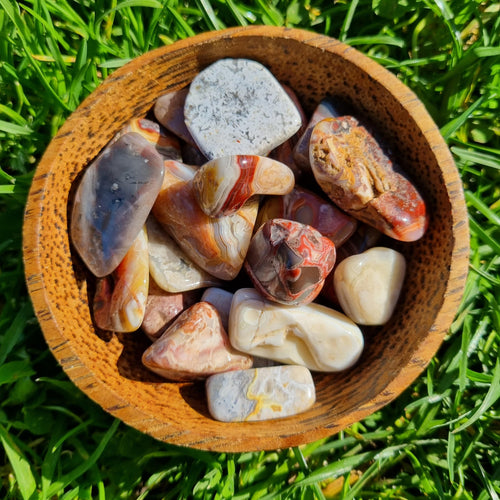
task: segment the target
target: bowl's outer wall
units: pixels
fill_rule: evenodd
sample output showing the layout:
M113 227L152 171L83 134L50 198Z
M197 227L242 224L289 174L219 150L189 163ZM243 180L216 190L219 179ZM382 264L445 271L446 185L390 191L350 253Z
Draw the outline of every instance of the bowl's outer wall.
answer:
M174 444L212 450L231 452L283 448L326 437L361 419L393 400L421 373L436 352L457 311L463 291L468 263L469 239L467 217L461 181L449 151L438 130L418 98L392 74L352 48L330 38L301 30L265 27L249 27L206 33L148 53L116 71L71 115L47 149L35 173L25 213L23 245L27 285L47 344L72 381L108 412L141 431ZM366 351L356 366L345 373L315 375L317 402L309 412L293 417L267 422L224 424L209 418L202 384L166 383L140 366L140 357L148 342L142 334L113 334L94 329L88 305L92 294L92 281L71 247L68 234L68 211L79 175L124 123L133 118L147 115L158 96L187 85L199 70L222 57L246 57L259 61L295 90L309 113L326 94L341 96L374 122L425 196L431 217L429 229L420 241L397 246L407 257L408 273L396 313L386 326L366 333Z

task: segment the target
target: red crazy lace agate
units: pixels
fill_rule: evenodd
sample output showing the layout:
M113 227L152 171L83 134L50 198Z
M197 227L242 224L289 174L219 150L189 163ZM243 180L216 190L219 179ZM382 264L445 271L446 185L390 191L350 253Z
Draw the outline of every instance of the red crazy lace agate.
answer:
M272 219L263 224L252 238L245 263L245 268L257 289L268 299L279 303L293 305L306 304L312 302L320 292L326 277L334 266L336 255L335 245L311 226L294 221L283 219Z

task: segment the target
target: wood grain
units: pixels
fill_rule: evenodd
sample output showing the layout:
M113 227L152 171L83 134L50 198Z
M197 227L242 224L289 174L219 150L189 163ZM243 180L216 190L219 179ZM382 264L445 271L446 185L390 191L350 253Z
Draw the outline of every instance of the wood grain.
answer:
M466 210L461 182L450 153L434 122L414 93L401 83L395 76L354 49L327 37L301 30L253 26L203 34L147 53L114 72L69 118L48 147L36 171L25 212L23 249L27 284L41 328L50 349L74 384L111 414L155 438L178 445L230 452L284 448L326 437L363 418L393 400L421 373L434 355L455 316L462 295L468 266L469 239ZM198 71L222 57L246 57L262 62L282 81L294 89L309 113L326 94L339 96L374 123L424 195L431 215L430 228L421 241L397 246L407 258L408 274L396 314L386 326L366 332L366 350L357 365L346 373L315 375L317 402L311 410L299 416L268 422L224 424L209 418L202 383L167 383L141 367L140 357L148 342L141 333L113 334L95 329L88 308L93 282L72 248L68 236L68 210L80 173L127 120L146 115L160 95L187 85Z

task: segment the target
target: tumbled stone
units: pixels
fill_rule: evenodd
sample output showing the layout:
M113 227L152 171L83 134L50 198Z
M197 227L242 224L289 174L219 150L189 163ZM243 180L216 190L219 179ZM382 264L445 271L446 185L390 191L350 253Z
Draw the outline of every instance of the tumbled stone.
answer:
M199 266L212 275L223 280L230 280L235 278L241 269L249 246L258 209L258 200L252 198L239 210L233 214L216 218L209 217L200 208L194 196L191 182L186 179L189 175L194 176L194 171L190 174L187 169L182 169L178 172L171 169L170 165L177 167L176 162L166 162L167 168L162 188L153 207L153 214L160 223L175 240L184 252Z
M360 223L352 236L341 246L336 248L336 261L335 266L325 280L323 288L321 289L320 296L325 299L331 304L338 306L340 305L334 287L334 275L336 267L347 257L361 253L368 249L377 245L382 235L380 231L364 223Z
M289 193L294 187L295 179L292 170L284 164L270 158L254 155L233 155L212 160L203 165L196 173L193 179L193 189L195 197L204 213L212 217L231 214L239 210L253 195L283 195Z
M196 145L192 145L185 142L181 143L181 149L182 159L183 163L194 166L201 166L207 162L208 160L199 149Z
M271 158L287 165L292 171L296 180L300 178L302 173L295 163L293 152L293 147L292 139L289 139L271 151L268 156Z
M172 132L178 137L184 141L192 145L196 144L185 124L184 112L185 99L190 88L186 87L179 90L173 91L161 96L157 99L153 110L155 117L159 123Z
M428 217L424 201L414 186L404 177L394 170L392 163L372 135L351 115L338 118L324 119L313 128L310 144L310 158L312 170L318 183L329 197L342 209L358 219L371 225L390 237L403 241L415 241L423 235L428 225Z
M192 81L185 101L184 114L186 125L201 150L209 160L228 155L264 155L289 138L298 130L301 124L301 117L295 105L276 79L261 63L246 59L233 59L227 58L218 60L200 72Z
M362 332L351 319L335 310L316 303L299 306L283 306L267 300L254 289L244 288L235 292L229 318L229 335L231 344L238 350L284 363L304 365L311 370L326 372L340 371L351 367L358 359L363 349L364 343Z
M233 293L223 289L216 287L210 287L205 290L202 295L201 300L209 303L213 305L217 310L221 318L222 323L225 330L227 331L228 327L228 322L232 299L233 297Z
M149 282L149 289L143 321L141 325L141 329L148 337L152 341L158 339L164 331L177 316L183 311L198 301L200 297L200 290L194 290L178 293L171 293L167 292L161 288L151 279Z
M282 83L282 86L297 108L301 117L301 125L297 132L287 140L280 144L271 151L268 156L287 165L293 172L296 179L299 179L302 173L301 169L297 166L294 157L294 148L297 142L304 132L307 124L307 118L300 102L294 91L288 86Z
M229 317L233 296L235 294L220 288L212 287L206 289L200 300L211 303L216 308L220 315L222 323L226 332L228 331ZM253 361L252 368L278 365L275 361L257 356L253 356Z
M252 238L245 262L245 268L256 288L268 299L284 304L305 304L314 300L320 291L326 277L333 267L335 262L335 245L327 238L310 226L297 222L284 219L272 219L263 224L256 232Z
M152 344L143 354L142 361L147 368L168 379L176 381L202 379L213 374L231 370L237 370L249 368L252 364L251 356L236 351L230 344L219 315L214 306L206 302L198 302L183 312L168 328L159 339Z
M186 255L152 215L150 215L146 221L146 225L148 232L148 245L150 269L150 274L159 287L171 293L176 293L221 284L219 280L198 266Z
M332 98L324 98L318 105L314 111L308 123L304 129L302 134L296 142L293 152L294 161L298 168L303 172L311 172L311 167L309 155L309 148L312 131L315 125L320 121L326 118L331 118L341 116L341 112L339 108L339 103L334 101Z
M354 322L364 325L382 325L389 320L396 306L402 287L406 270L406 264L404 256L393 249L382 247L374 247L362 253L345 258L336 268L334 274L334 286L340 304L343 310Z
M312 226L324 236L331 240L337 249L354 234L358 224L357 220L341 211L330 202L325 200L311 191L296 186L291 192L283 196L269 197L259 210L256 226L259 227L263 223L272 218L282 218L295 221Z
M307 117L300 101L300 100L294 90L289 86L283 83L280 83L283 89L291 99L298 111L300 116L300 127L295 134L290 137L291 144L295 145L301 136L305 132L307 125Z
M315 402L315 387L310 371L302 366L274 366L229 372L210 376L206 382L206 390L209 412L214 419L225 422L260 421L286 417L298 414L311 408Z
M162 155L164 159L181 160L181 147L178 138L167 131L157 123L147 119L141 118L137 119L133 119L117 134L116 139L127 133L134 132L140 135L153 145L154 145L157 151Z
M128 252L111 275L98 279L96 285L96 290L93 303L93 317L96 324L101 329L119 332L131 332L136 330L140 327L144 317L148 295L149 275L149 269L147 247L147 238L146 229L142 228Z
M123 259L145 222L161 187L164 173L163 158L147 140L135 133L129 133L120 138L104 150L86 170L76 191L73 205L70 230L72 242L78 253L91 272L99 278L111 273Z

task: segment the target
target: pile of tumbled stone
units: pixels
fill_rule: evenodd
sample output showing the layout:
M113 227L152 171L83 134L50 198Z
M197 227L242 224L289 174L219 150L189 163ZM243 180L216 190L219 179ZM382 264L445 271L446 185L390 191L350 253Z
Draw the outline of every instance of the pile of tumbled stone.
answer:
M145 367L172 381L206 380L208 406L213 418L224 421L258 420L282 417L307 410L316 401L312 371L332 372L352 368L362 353L364 341L360 325L380 325L390 320L405 277L405 258L391 247L376 246L381 236L412 242L424 233L428 221L424 202L412 184L398 170L360 119L339 112L333 99L324 99L308 121L293 91L282 84L261 64L247 59L221 59L198 74L189 87L162 96L153 108L156 121L137 119L126 125L86 170L76 192L71 219L71 242L88 268L96 277L96 290L92 307L94 322L101 329L124 332L141 330L153 341L142 357Z

